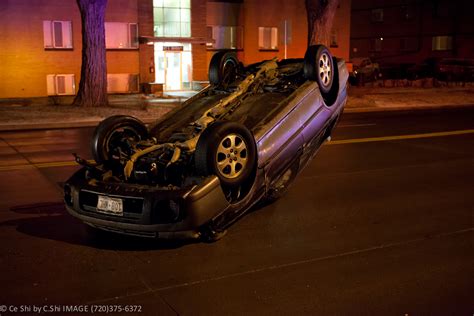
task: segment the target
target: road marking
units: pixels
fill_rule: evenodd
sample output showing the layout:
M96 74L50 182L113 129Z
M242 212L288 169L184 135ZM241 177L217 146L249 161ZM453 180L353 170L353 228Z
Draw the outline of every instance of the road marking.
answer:
M342 140L333 140L324 144L329 145L338 145L345 144L362 143L373 142L390 141L397 140L414 139L427 138L449 136L461 135L468 134L474 134L474 128L469 130L463 130L418 134L401 135L367 138L346 139ZM58 167L77 166L78 164L74 161L61 161L57 162L34 163L30 164L10 165L0 166L0 171L5 171L18 170L32 168L47 168ZM89 160L92 164L95 161Z
M448 136L470 134L474 134L474 129L469 130L461 130L444 132L440 132L417 134L402 135L390 136L379 137L365 138L349 139L341 140L336 140L325 143L328 145L336 145L345 144L360 143L373 142L390 141L397 140L414 139L427 138Z

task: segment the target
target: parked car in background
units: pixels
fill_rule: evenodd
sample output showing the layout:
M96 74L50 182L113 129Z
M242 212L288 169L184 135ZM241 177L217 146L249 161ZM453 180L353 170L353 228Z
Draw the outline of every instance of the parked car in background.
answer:
M409 79L409 69L413 67L414 67L414 63L384 63L380 65L380 69L381 77L384 79L390 79L394 80Z
M349 75L349 82L353 85L358 85L362 84L366 82L370 82L379 79L381 74L379 64L372 62L370 58L355 58L351 60L352 66L352 71Z
M76 161L84 166L65 183L64 198L67 211L88 225L92 231L102 230L154 238L202 238L208 240L217 240L228 226L260 200L272 201L279 197L302 169L309 163L323 143L329 138L343 111L347 98L346 83L349 75L344 61L333 57L327 48L321 45L308 47L304 58L282 60L272 59L244 67L233 52L219 51L212 57L209 70L210 85L148 128L138 119L128 116L112 116L101 122L95 130L91 144L95 163L76 157Z
M470 59L456 58L447 58L439 61L436 67L436 79L443 81L461 81L465 82L474 80L474 60Z
M414 80L425 78L434 78L437 70L437 66L439 62L440 58L430 57L425 59L420 63L411 65L407 69L407 79Z

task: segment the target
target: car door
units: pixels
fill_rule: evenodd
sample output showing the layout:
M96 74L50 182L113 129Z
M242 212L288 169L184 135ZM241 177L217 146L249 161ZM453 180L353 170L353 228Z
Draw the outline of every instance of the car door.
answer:
M304 144L311 140L318 132L325 123L325 120L330 116L330 112L326 109L322 102L322 98L316 83L308 81L296 92L295 96L281 112L279 116L272 122L268 130L263 135L255 137L258 139L257 145L259 153L259 167L264 168L266 178L270 181L274 180L296 160L303 152Z

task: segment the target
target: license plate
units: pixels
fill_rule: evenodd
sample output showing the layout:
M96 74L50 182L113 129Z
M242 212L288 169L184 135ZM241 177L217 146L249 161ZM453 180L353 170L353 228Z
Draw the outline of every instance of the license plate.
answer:
M123 203L122 199L108 197L99 195L98 197L97 210L99 212L110 214L123 216Z

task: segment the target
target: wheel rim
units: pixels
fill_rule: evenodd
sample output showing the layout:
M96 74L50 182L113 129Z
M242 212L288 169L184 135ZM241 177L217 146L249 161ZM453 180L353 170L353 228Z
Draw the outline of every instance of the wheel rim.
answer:
M248 150L247 145L244 140L242 136L237 134L229 134L221 140L217 149L216 157L216 161L217 169L221 176L228 179L238 178L243 172L247 164L248 158L247 160Z
M318 62L319 68L319 77L321 80L321 84L325 87L329 87L331 83L332 68L332 64L330 58L330 56L326 53L322 53L320 57Z

